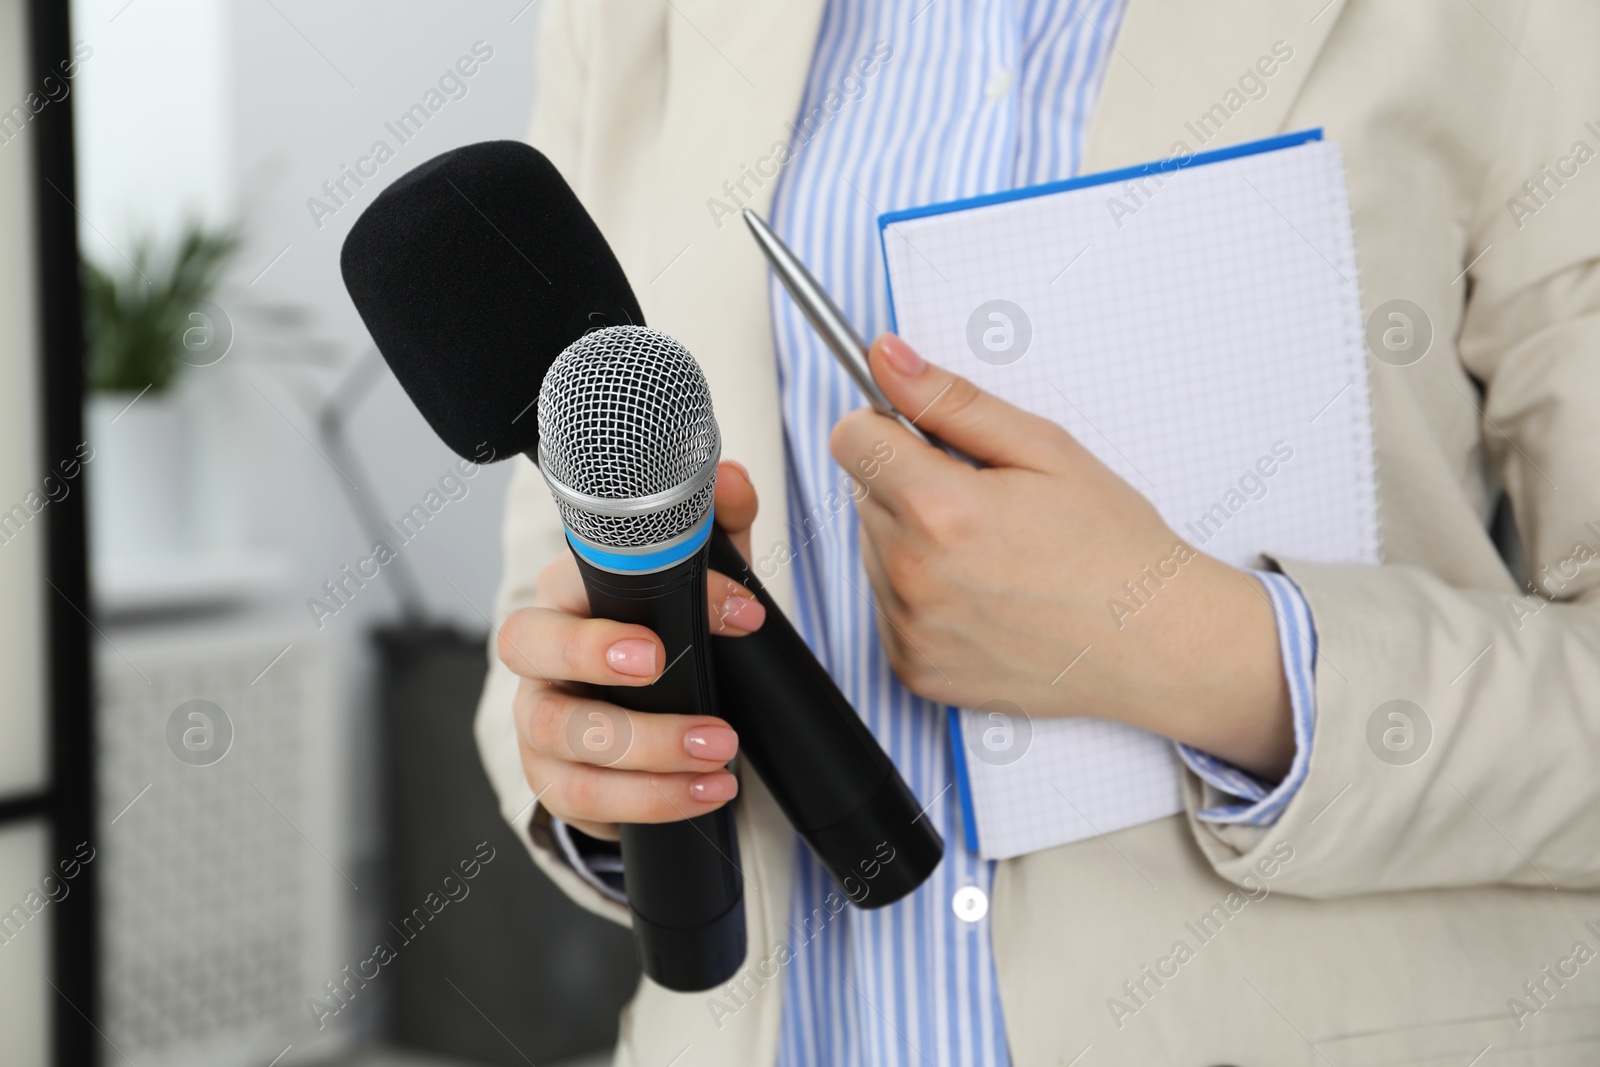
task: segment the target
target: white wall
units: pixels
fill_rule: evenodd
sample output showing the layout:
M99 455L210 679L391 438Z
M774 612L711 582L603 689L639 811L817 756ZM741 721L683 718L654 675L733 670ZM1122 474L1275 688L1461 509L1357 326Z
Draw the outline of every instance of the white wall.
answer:
M352 222L384 184L442 150L482 139L523 137L531 105L533 36L538 6L524 10L526 0L487 4L361 2L331 5L300 0L242 0L231 7L235 183L246 192L252 240L241 259L243 275L253 276L287 246L288 252L253 286L266 298L314 305L326 335L354 354L367 345L365 332L344 292L337 268L338 249ZM479 627L483 622L451 585L486 612L499 569L498 530L506 466L480 473L465 501L450 504L405 553L418 568L431 609ZM387 375L351 429L387 514L396 515L418 501L454 461ZM299 459L294 472L278 466L274 504L257 510L255 528L277 530L287 539L309 525L295 502L342 515L343 504L327 504L334 482L323 460L285 432L282 419L270 410L262 434ZM494 54L467 83L466 97L447 102L411 142L400 146L383 125L418 101L480 39ZM346 165L353 167L380 137L397 153L359 190L318 228L306 203ZM370 547L344 523L344 535L302 545L312 587Z
M306 619L308 640L320 637L303 602L370 548L340 491L341 476L317 450L310 412L369 343L337 273L339 245L354 219L383 185L434 154L465 142L523 136L531 104L533 36L539 8L522 0L466 5L366 0L336 4L287 0L76 0L74 35L95 48L76 84L86 251L111 263L135 233L192 215L240 219L247 239L221 302L239 333L234 349L220 365L190 372L183 388L194 418L191 448L200 500L192 517L200 546L287 548L292 564L277 596ZM417 567L431 612L481 629L499 570L498 527L507 467L488 468L471 483L467 499L447 506L403 553ZM366 474L343 472L374 490L391 518L416 503L454 462L386 372L349 427ZM494 53L410 142L402 145L383 125L436 88L440 76L479 42ZM381 137L396 155L339 207L318 224L307 207L309 197L331 204L321 185L357 163ZM287 344L256 324L250 308L261 303L300 305L311 312L310 337ZM387 571L325 626L346 630L395 608Z
M456 463L385 370L347 429L363 470L336 471L319 450L312 412L371 344L338 276L338 251L351 223L383 185L435 154L463 143L524 136L531 107L533 39L539 7L524 0L454 4L411 0L74 0L74 36L94 48L74 87L80 158L80 212L86 253L114 266L135 235L191 216L240 222L246 242L218 299L237 331L233 349L218 365L187 371L178 391L190 415L189 455L194 488L189 541L195 550L256 550L288 561L261 607L288 615L308 645L332 656L343 672L335 681L337 720L326 727L351 738L353 757L339 778L354 836L341 860L360 883L373 860L379 816L373 809L370 652L363 631L396 613L392 564L318 630L304 602L371 548L340 488L346 475L372 490L390 519L409 509ZM479 472L464 500L449 503L401 554L416 568L431 616L483 631L500 569L499 529L508 465ZM410 142L399 146L383 124L410 107L478 40L494 52L469 81L465 97L446 102ZM353 166L378 138L388 139L396 156L319 227L305 205L345 165ZM261 305L303 307L310 327L288 337L261 324Z
M74 85L78 151L78 203L90 225L81 226L85 251L116 263L116 249L129 249L133 236L154 228L171 232L189 215L220 222L232 207L230 183L226 180L231 125L224 85L228 62L223 0L140 0L124 8L127 0L73 0L73 37L93 50L81 66Z

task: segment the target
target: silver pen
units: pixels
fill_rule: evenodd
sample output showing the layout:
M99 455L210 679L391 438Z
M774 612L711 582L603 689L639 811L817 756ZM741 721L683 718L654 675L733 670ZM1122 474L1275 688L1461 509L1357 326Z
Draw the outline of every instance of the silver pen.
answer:
M895 408L872 377L867 358L868 345L856 332L826 291L776 233L752 209L744 208L742 216L771 267L813 328L878 412L895 420L906 430L925 443L950 450L914 425L912 421Z

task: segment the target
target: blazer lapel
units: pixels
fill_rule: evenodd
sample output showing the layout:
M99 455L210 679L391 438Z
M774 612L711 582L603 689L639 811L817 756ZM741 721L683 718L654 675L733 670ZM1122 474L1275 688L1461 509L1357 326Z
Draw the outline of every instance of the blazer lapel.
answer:
M1280 0L1266 5L1252 0L1129 0L1108 67L1085 153L1086 173L1168 158L1179 150L1191 153L1277 134L1317 55L1345 5L1345 0Z
M667 62L651 233L648 264L634 272L649 321L684 341L705 369L717 407L725 454L748 467L762 497L754 541L757 560L787 535L784 453L765 263L737 212L746 205L766 215L781 171L778 148L792 139L789 129L800 105L824 0L670 0L665 16ZM788 568L778 568L769 584L781 604L792 605Z

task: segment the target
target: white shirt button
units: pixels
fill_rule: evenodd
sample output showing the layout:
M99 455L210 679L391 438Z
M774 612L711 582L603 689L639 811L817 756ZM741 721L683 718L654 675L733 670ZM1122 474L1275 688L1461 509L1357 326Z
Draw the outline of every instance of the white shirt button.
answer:
M952 896L952 908L956 916L964 922L977 923L986 916L989 906L988 896L979 887L969 885L958 889Z
M992 101L997 101L1006 95L1012 85L1013 77L1011 70L1004 67L998 67L992 71L985 84L984 91L986 96Z

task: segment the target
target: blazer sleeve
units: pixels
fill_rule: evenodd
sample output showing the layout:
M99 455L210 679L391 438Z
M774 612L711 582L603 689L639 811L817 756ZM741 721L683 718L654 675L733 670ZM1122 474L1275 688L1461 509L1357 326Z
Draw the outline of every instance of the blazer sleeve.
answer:
M1583 113L1600 95L1592 54L1600 39L1600 18L1590 5L1557 4L1555 12L1534 7L1522 48L1545 71L1559 71L1559 94L1535 71L1513 64L1506 114L1477 205L1464 220L1470 288L1457 348L1469 380L1448 400L1478 407L1483 463L1508 493L1525 557L1523 589L1508 575L1472 589L1414 565L1330 565L1280 559L1310 605L1317 635L1316 733L1307 780L1274 828L1209 826L1193 816L1208 800L1198 781L1186 781L1191 828L1218 873L1234 881L1272 866L1273 845L1286 843L1309 861L1282 867L1273 886L1298 895L1326 897L1417 888L1499 884L1559 889L1600 887L1600 443L1600 158L1600 112ZM1529 201L1522 182L1542 179L1545 196ZM1561 185L1542 176L1547 165L1567 175ZM1537 214L1513 207L1509 197L1521 197Z
M565 892L586 909L625 925L630 922L626 907L607 897L572 869L553 833L549 812L538 804L523 772L512 708L520 679L499 661L492 636L488 648L489 672L476 714L474 730L480 757L499 802L501 813L541 869ZM510 461L517 465L509 488L503 530L503 575L494 610L495 630L512 611L534 604L538 574L550 560L567 550L553 504L534 464L522 456Z
M488 675L475 718L474 734L480 755L503 815L538 865L565 893L586 909L626 926L630 923L628 910L579 876L566 859L554 836L548 811L538 805L523 772L512 712L519 679L499 661L492 634L488 650ZM581 48L581 5L567 0L544 0L538 39L536 96L529 138L572 182L580 148L579 132L585 77ZM567 551L557 513L533 462L519 456L508 491L503 526L503 569L494 611L495 631L511 612L533 604L539 572L550 560Z

